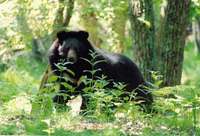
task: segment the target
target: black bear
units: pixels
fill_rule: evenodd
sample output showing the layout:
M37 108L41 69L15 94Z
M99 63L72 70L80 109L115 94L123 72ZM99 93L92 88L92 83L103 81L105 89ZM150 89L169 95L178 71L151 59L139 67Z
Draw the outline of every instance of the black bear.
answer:
M77 89L73 92L68 92L65 86L61 85L60 88L60 93L67 93L69 96L83 93L81 89L85 86L82 84L78 84L80 77L85 75L89 78L91 78L90 74L85 71L91 70L91 65L87 60L92 60L90 52L96 52L97 56L96 61L102 61L96 65L95 64L95 69L101 69L96 73L95 77L101 77L101 75L105 75L110 83L106 86L110 88L113 87L113 83L121 82L126 85L125 92L130 92L134 91L136 95L135 100L138 101L138 100L143 101L142 103L146 105L150 105L153 101L152 94L144 89L144 87L140 87L140 85L144 85L145 82L141 73L135 63L134 63L128 58L122 55L113 53L109 53L94 47L91 44L88 40L89 34L85 31L73 31L65 32L67 31L62 31L57 33L57 38L54 42L50 49L49 54L49 62L52 70L58 77L63 76L62 74L68 75L71 80L70 84ZM64 103L70 98L65 98L61 95L56 95L53 100L54 102L59 103ZM59 69L57 64L63 62L65 69L61 72ZM66 69L72 70L74 74L73 74ZM65 81L64 78L60 80Z

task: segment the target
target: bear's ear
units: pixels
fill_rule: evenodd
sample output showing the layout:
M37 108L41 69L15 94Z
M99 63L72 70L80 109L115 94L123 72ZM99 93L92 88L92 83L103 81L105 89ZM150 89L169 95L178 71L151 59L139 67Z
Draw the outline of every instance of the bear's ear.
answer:
M89 35L89 33L85 31L79 31L78 33L81 38L88 39Z
M67 34L67 32L65 31L61 31L57 33L57 37L59 41L60 42L61 42L66 38Z

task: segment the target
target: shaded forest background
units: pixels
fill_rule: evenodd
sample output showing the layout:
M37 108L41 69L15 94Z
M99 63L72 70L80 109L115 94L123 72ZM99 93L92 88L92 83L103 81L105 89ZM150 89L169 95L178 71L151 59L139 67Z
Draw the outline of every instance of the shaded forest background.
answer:
M200 2L196 0L164 0L60 0L11 0L1 0L0 3L0 105L0 134L43 134L94 135L99 134L99 129L103 129L103 135L170 135L196 135L200 134L200 127L199 108L200 68ZM89 124L84 122L85 117L79 116L74 118L70 112L58 113L54 110L51 100L51 96L44 95L43 110L39 112L46 114L38 115L31 115L31 110L33 102L37 96L38 90L41 80L48 65L47 52L53 41L57 32L63 30L84 30L88 31L90 35L89 39L94 46L113 52L124 54L137 63L147 81L151 82L156 88L153 92L155 100L155 107L158 111L157 115L151 118L148 114L142 113L132 105L128 105L119 108L119 112L123 113L123 117L118 117L113 121L108 121L107 117L102 111L98 111L94 116L95 123ZM80 133L76 132L77 126L82 130ZM99 126L99 122L108 123ZM85 130L82 127L90 128ZM101 100L98 96L97 100ZM101 127L105 125L109 127Z
M90 0L83 1L79 0L75 1L76 0L42 1L26 1L21 0L17 1L2 2L1 7L2 10L1 15L1 46L2 50L0 54L2 63L7 64L11 56L27 50L32 51L32 54L35 59L47 63L46 54L48 49L55 37L56 32L63 29L73 30L82 29L88 31L90 34L90 40L95 46L109 50L114 52L127 54L129 56L136 62L142 71L145 77L148 81L153 82L152 76L152 72L158 72L162 77L163 82L162 85L167 86L180 84L181 80L182 72L183 54L185 42L188 36L192 35L193 40L199 50L199 13L198 2L187 0L181 3L177 1L169 1L169 2L161 0L147 1L138 0L134 1L113 0L108 1L100 0L95 2Z

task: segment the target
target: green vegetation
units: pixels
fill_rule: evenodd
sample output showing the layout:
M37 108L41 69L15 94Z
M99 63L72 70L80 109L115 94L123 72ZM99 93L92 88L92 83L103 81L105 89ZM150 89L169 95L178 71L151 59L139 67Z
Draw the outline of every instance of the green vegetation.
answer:
M48 63L47 56L47 51L51 44L53 39L54 32L63 27L68 29L77 28L85 28L91 35L90 40L98 47L116 52L120 52L134 60L133 50L137 52L136 46L131 44L134 39L134 35L131 35L131 27L128 21L128 4L127 0L85 0L85 4L82 0L53 0L49 1L31 0L0 0L0 88L0 135L48 135L63 136L126 136L131 135L154 136L177 136L200 135L200 64L200 56L194 39L194 35L187 41L184 50L184 56L181 85L170 87L159 88L162 83L162 77L159 71L151 71L154 86L157 88L152 90L154 97L153 111L149 113L142 112L139 106L135 105L133 101L123 100L119 101L118 97L123 89L123 84L116 84L116 89L112 90L107 90L103 88L107 83L103 76L95 82L84 78L80 79L90 85L85 90L90 100L85 111L80 111L81 97L79 96L71 101L65 106L56 105L52 102L52 98L58 89L58 84L54 82L57 78L53 75L49 80L51 81L46 88L39 91L40 84ZM163 9L166 5L166 0L153 0L155 15L155 28L157 31L159 22L161 22ZM196 0L191 0L192 2L190 9L190 22L194 23L200 15L200 3ZM143 16L138 21L151 25L149 21L142 18ZM61 83L72 91L74 89L65 83ZM157 32L155 40L159 42L159 34ZM70 15L65 14L67 9L70 13ZM141 35L143 39L143 33L138 29ZM89 71L93 74L96 71ZM144 40L141 40L142 45Z
M96 108L106 100L104 92L97 92L93 95L95 100L93 104L89 105L88 109L93 109L94 113L85 116L85 114L75 115L69 110L58 110L51 106L43 106L43 111L40 112L46 114L31 114L32 103L37 95L41 77L46 66L42 63L34 60L26 55L17 57L15 61L15 65L1 72L0 77L1 77L0 86L1 101L0 116L0 135L12 135L16 134L25 135L98 135L127 135L132 134L148 136L153 135L163 136L164 135L185 135L200 134L199 121L200 121L199 114L199 85L198 81L200 80L198 74L194 74L199 72L198 66L200 65L198 55L193 53L194 51L194 44L189 42L185 49L184 75L188 79L184 79L184 85L159 89L154 91L155 97L155 102L154 106L157 112L149 114L138 111L138 107L134 106L133 103L124 103L116 108L116 112L112 114L111 112L107 113L110 108L103 110ZM52 103L50 98L51 94L47 94L42 97L47 101L43 101L43 104L51 105ZM98 85L103 84L104 80L98 80L101 82L97 84L96 89L98 88ZM107 97L111 97L114 95L107 95ZM193 61L190 61L191 57Z

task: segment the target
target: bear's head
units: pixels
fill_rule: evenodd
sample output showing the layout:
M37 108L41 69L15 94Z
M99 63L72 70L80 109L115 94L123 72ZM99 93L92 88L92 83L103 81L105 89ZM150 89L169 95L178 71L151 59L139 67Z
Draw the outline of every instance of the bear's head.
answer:
M57 33L57 36L59 44L58 51L59 55L66 59L68 62L75 63L81 58L85 58L89 53L89 50L92 50L92 47L88 40L89 34L88 32L84 31L71 31L67 32L65 31L61 31Z

